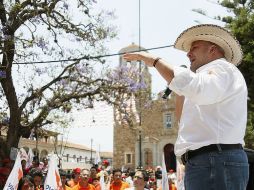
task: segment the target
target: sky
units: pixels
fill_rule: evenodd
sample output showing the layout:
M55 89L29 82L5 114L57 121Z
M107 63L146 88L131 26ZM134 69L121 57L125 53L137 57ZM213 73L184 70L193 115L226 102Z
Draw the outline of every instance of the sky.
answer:
M192 26L199 24L215 24L223 26L223 23L217 20L210 18L218 15L222 16L229 13L222 7L213 2L218 1L200 0L140 0L140 26L139 23L139 0L98 0L96 4L95 9L114 10L115 14L117 18L110 23L116 25L118 32L118 37L110 42L106 44L110 54L116 53L121 49L129 45L133 42L139 45L139 31L140 33L140 45L145 48L152 48L173 45L175 40L182 31ZM95 104L95 109L82 111L73 115L74 121L71 127L64 135L68 136L67 140L76 143L83 144L91 148L91 138L92 140L92 148L102 151L113 151L113 113L112 108L104 103ZM151 53L163 58L174 65L189 65L189 62L185 53L170 47L172 48L167 48L149 51ZM148 69L152 75L152 92L155 94L165 89L167 84L153 67ZM106 59L107 64L112 64L113 68L118 62L119 57L115 56ZM201 9L205 11L208 16L204 16L192 11L194 9Z

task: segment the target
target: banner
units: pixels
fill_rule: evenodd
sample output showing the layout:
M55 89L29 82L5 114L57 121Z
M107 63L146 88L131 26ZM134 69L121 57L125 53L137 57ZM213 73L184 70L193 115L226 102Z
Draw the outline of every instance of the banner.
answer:
M61 182L61 178L59 174L59 171L57 165L57 156L54 154L53 154L50 156L49 165L47 176L44 185L44 190L63 190L62 184Z
M23 173L21 163L20 152L18 152L14 166L11 172L3 189L4 190L16 190L18 187L19 180L23 177Z

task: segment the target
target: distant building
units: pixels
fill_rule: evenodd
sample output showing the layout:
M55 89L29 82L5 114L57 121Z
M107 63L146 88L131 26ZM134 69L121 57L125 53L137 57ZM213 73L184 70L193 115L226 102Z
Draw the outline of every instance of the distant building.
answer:
M18 148L24 148L28 152L29 148L32 148L33 154L38 156L40 161L45 157L48 157L49 154L54 153L58 155L60 159L60 164L62 169L73 169L78 167L82 168L86 168L90 169L90 167L94 164L96 155L96 151L84 145L67 142L62 142L58 141L58 137L59 133L43 129L38 129L37 134L37 138L33 135L29 138L20 138L19 145L18 143ZM112 152L100 152L101 160L106 159L112 163ZM1 137L6 139L6 130L1 130Z

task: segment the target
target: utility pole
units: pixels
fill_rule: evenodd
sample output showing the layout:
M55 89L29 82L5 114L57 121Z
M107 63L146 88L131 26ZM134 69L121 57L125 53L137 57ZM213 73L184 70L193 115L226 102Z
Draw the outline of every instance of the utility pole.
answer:
M139 131L139 169L143 168L142 167L142 139L141 130L140 128ZM139 52L141 49L141 0L139 0ZM141 100L142 98L141 89L139 92L139 127L141 128L142 126L141 113L142 115L141 110L142 104ZM141 82L141 81L142 64L140 60L139 62L139 82Z
M93 139L91 137L91 147L90 151L91 151L90 163L93 164L92 157L92 149Z

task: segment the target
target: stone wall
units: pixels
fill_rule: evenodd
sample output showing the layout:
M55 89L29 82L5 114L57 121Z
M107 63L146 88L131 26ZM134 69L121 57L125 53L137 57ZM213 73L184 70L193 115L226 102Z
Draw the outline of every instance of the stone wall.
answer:
M119 121L115 121L114 134L113 164L113 168L122 168L124 165L124 168L135 168L139 165L140 143L139 138L141 135L142 167L154 167L161 164L163 149L166 144L174 144L177 137L178 126L174 116L175 105L174 104L174 96L172 95L170 99L166 100L159 99L151 102L149 106L142 106L143 108L141 111L141 128L138 122L134 127L130 127L127 125L121 125ZM172 127L168 129L164 127L164 116L167 112L171 115L172 123ZM126 163L126 154L131 154L132 162L130 163Z

